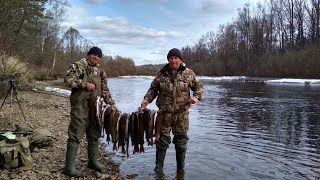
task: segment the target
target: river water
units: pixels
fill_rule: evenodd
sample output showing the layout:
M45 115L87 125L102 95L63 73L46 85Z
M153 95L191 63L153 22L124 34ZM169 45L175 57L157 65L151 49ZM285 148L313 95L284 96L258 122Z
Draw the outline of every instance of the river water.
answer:
M192 106L190 110L190 124L188 149L186 157L186 163L184 179L203 179L207 180L234 179L246 180L257 179L320 179L320 85L302 84L268 84L261 81L250 82L245 80L235 81L218 81L210 79L203 79L205 94L202 101ZM114 155L113 159L120 164L121 173L126 175L135 174L139 175L134 179L176 179L176 168L174 144L170 144L165 161L164 172L161 176L155 174L153 170L155 163L155 147L147 146L147 142L145 146L145 153L132 155L133 149L130 145L130 157L126 158L118 152L112 152L112 145L108 146L105 150ZM109 87L119 109L123 112L132 112L137 110L152 80L151 78L109 78ZM147 107L158 110L154 102Z

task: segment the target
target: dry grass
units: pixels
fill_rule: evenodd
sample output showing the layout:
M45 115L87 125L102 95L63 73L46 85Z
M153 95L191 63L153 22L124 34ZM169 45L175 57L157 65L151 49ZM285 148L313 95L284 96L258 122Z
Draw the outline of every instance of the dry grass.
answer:
M4 55L0 55L0 86L4 88L0 88L0 97L4 96L7 92L10 87L9 81L14 79L14 85L18 85L17 84L21 87L28 85L31 81L35 75L31 72L30 68L27 63L21 61L17 58Z

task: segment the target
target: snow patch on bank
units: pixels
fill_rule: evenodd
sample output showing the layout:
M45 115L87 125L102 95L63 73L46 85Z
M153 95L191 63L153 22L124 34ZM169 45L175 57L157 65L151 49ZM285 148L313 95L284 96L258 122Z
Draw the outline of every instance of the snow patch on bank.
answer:
M266 83L284 83L288 84L286 83L297 84L320 84L320 79L298 79L286 78L282 78L284 79L269 80L263 81Z
M59 88L55 87L47 87L46 86L45 91L50 92L54 92L68 96L70 96L71 95L71 91L69 90Z

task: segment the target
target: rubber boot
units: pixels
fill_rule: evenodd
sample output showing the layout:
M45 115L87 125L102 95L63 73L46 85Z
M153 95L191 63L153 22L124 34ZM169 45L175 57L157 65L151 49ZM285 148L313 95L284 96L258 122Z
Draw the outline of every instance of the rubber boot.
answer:
M162 150L164 149L161 149L157 148L156 153L156 166L154 170L154 171L158 172L162 172L164 164L164 161L166 153L166 149Z
M66 163L64 168L62 174L72 177L80 177L82 172L76 169L75 161L77 154L79 144L75 142L71 141L68 141L67 146L66 159Z
M98 162L97 158L98 148L98 142L94 141L89 141L88 144L88 157L89 161L88 164L88 168L92 169L101 173L102 173L105 168L105 166L104 166Z
M185 159L186 151L176 151L176 155L177 171L179 172L184 171L185 161Z

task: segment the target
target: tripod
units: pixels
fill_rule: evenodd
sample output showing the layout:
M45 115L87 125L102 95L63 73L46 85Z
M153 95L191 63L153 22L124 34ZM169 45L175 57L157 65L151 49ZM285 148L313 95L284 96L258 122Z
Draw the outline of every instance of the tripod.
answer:
M16 89L15 82L14 80L10 80L9 83L9 89L0 108L0 110L1 110L6 100L6 97L7 99L9 92L10 94L10 125L11 123L11 117L12 109L13 95L15 95L17 101L21 112L24 119L26 122L26 119L22 110L19 99L18 98Z

